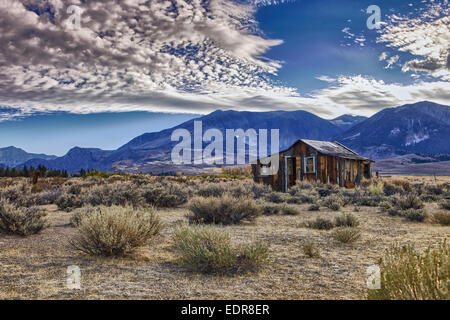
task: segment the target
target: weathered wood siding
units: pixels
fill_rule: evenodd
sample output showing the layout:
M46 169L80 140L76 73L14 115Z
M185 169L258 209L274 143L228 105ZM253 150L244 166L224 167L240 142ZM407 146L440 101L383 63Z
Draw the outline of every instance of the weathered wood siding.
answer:
M257 164L252 165L252 171L254 175L254 181L257 182L272 185L275 190L283 191L287 191L286 186L289 188L299 181L319 181L323 183L327 183L338 184L343 187L352 188L359 184L363 178L370 178L371 167L371 162L366 160L353 159L325 154L319 152L302 141L299 141L279 156L279 168L278 173L272 176L260 177L259 172L261 165L258 159ZM315 173L305 173L305 157L314 157L315 163ZM365 175L365 166L368 166L369 176Z

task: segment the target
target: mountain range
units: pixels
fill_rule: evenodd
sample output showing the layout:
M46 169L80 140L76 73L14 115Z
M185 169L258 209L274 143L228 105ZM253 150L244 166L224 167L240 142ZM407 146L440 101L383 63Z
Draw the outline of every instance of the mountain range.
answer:
M359 116L345 115L331 120L327 120L305 111L274 111L270 112L218 111L183 123L173 128L151 133L146 133L133 139L116 150L107 151L99 149L74 147L63 157L29 154L24 155L23 150L11 147L0 149L0 163L7 166L44 165L49 168L64 169L73 172L82 169L95 169L107 171L148 172L159 173L165 171L174 171L175 167L170 160L171 150L178 142L171 142L171 134L176 129L185 129L193 134L194 120L202 120L203 132L211 128L219 129L224 135L226 128L243 129L280 129L280 149L287 148L299 138L321 140L336 140L363 155L375 160L413 153L424 154L450 154L450 107L426 101L393 108L385 109L368 118ZM9 152L3 152L7 148Z

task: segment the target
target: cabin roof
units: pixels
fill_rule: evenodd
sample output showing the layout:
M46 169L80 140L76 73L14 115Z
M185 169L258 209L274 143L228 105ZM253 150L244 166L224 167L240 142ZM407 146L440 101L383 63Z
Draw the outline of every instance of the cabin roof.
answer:
M354 151L336 141L332 142L328 141L324 141L304 139L299 139L288 148L284 150L279 152L279 154L282 154L289 150L300 141L308 145L313 148L317 151L323 154L335 156L347 159L362 160L366 160L371 161L373 160L361 156Z
M289 148L286 151L293 147L297 143L300 141L308 145L313 148L317 151L323 154L337 156L343 158L361 160L371 160L361 156L354 151L343 145L338 142L324 141L304 139L299 139Z
M332 155L347 158L365 160L369 160L366 158L361 156L352 150L343 145L338 142L323 141L303 139L298 140L301 141L310 146L319 152L323 154Z

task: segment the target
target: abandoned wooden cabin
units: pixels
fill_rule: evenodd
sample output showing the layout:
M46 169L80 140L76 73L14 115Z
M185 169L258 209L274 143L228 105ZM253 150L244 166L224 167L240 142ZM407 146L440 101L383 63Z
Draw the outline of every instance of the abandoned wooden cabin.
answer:
M372 177L372 160L361 156L338 142L333 142L301 139L284 151L279 152L279 164L278 171L274 174L268 174L268 168L258 160L252 164L252 174L255 182L270 185L276 190L285 192L298 181L319 181L323 183L333 183L343 187L352 188L360 184L363 177L368 179Z

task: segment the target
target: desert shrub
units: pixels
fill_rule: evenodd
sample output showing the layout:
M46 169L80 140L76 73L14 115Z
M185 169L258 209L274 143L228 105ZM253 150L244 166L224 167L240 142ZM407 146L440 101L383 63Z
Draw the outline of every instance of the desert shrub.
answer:
M157 207L176 207L186 203L188 199L188 195L187 191L180 186L170 184L166 186L151 187L147 186L143 188L142 193L146 203L153 205Z
M332 235L334 239L342 243L351 243L356 241L361 237L361 233L359 229L358 228L350 227L341 227L334 229Z
M307 240L302 246L302 250L305 255L310 258L319 258L320 256L320 250L316 244L312 241L311 240Z
M316 197L312 195L306 194L297 194L287 198L287 203L294 203L299 204L308 203L312 203L316 202Z
M112 184L108 194L105 195L106 203L102 203L105 205L112 206L112 205L119 206L132 206L136 208L142 206L145 202L140 191L134 184L130 183L116 183Z
M308 207L308 211L319 211L320 209L320 205L316 204L312 204Z
M0 189L0 199L3 199L12 202L17 203L24 194L29 193L29 189L27 187L24 183L20 183L22 184L13 185Z
M412 192L413 190L413 189L410 182L408 180L404 179L392 179L390 182L394 185L400 187L406 192Z
M438 196L443 194L444 192L443 188L444 189L442 185L426 185L425 188L425 192L428 194L432 195L436 195Z
M336 195L332 195L322 200L321 205L326 207L334 211L338 211L340 210L342 205L342 198Z
M447 210L450 210L450 199L446 199L444 200L440 203L440 207Z
M316 219L306 222L306 227L314 229L323 230L329 230L333 228L334 228L334 224L332 220L320 217L317 217Z
M354 200L354 204L361 206L377 207L385 198L379 195L360 195Z
M383 193L383 182L379 181L372 181L368 188L369 193L373 195L379 195Z
M272 215L281 214L282 212L282 206L279 204L272 203L264 201L260 203L258 203L258 204L263 215Z
M406 196L398 198L395 202L394 205L398 207L398 208L402 210L413 209L420 209L424 207L423 203L418 196L414 193L411 193Z
M396 194L402 193L403 191L404 190L400 187L395 185L388 182L385 182L383 186L383 192L386 196L390 196Z
M440 200L441 198L441 196L432 194L423 194L419 196L420 200L420 201L427 202L435 202Z
M96 213L97 211L102 210L102 208L98 206L94 206L88 205L81 208L74 210L70 219L70 225L71 225L75 227L79 227L81 223L81 221L84 217L89 216Z
M7 234L14 234L22 236L25 236L38 233L48 226L44 218L46 214L44 213L36 207L26 208L18 207L6 200L0 200L0 231Z
M67 189L67 193L70 194L77 195L81 194L82 189L82 185L80 184L71 184Z
M283 203L280 204L263 201L264 202L258 203L258 205L263 215L274 215L278 214L291 215L296 215L300 214L300 212L296 207Z
M344 214L335 218L335 223L334 221L335 226L340 227L344 227L342 226L349 227L356 227L360 224L357 218L352 214L351 214L348 213Z
M441 212L436 212L432 214L431 219L433 222L446 226L450 226L450 212L444 211L439 211Z
M285 215L299 215L300 213L299 209L296 208L296 207L286 204L281 204L282 209L282 213Z
M273 191L267 194L266 194L264 199L269 202L278 203L286 202L289 196L287 194L280 192L275 192Z
M270 186L261 184L252 183L249 189L253 194L254 198L259 199L257 198L261 198L266 194L272 192L272 188Z
M232 247L230 239L230 235L220 228L201 225L193 226L180 226L176 228L173 235L176 248L180 254L180 260L186 267L192 271L207 274L211 273L218 274L237 274L257 271L268 262L268 246L260 242L255 242L250 244L237 247Z
M381 273L381 289L368 290L368 299L375 300L450 300L450 288L449 284L450 274L450 247L445 240L435 247L430 247L422 253L417 251L414 247L410 245L401 247L397 246L391 247L379 262Z
M61 210L68 211L68 212L73 210L73 209L81 207L83 203L82 199L77 195L65 193L62 193L58 198L55 202L55 203L58 207Z
M90 255L119 256L129 254L145 244L151 239L160 233L162 228L162 224L155 214L155 210L151 208L144 210L139 210L129 207L113 206L109 207L103 206L99 206L95 208L89 207L79 212L80 217L78 230L79 232L70 242L74 249Z
M82 199L83 204L87 205L96 206L102 205L107 206L132 206L136 208L145 205L145 199L143 198L141 190L137 188L135 184L128 182L125 183L117 183L102 185L95 186L90 188L89 192L83 194ZM89 177L91 179L97 177Z
M411 209L404 210L402 214L404 216L409 220L412 221L418 222L422 222L427 218L427 214L425 210L423 209L417 209L409 208Z
M206 184L200 185L197 191L197 195L204 197L219 197L223 195L224 193L228 191L227 185L220 183L208 183Z
M389 201L384 201L380 203L379 206L382 212L388 212L391 208L392 210L392 203Z
M317 189L317 192L320 197L326 197L330 196L333 192L333 190L332 189L324 188L321 188Z
M192 214L188 217L191 222L209 223L222 224L226 225L229 224L237 224L244 220L252 221L261 213L260 209L253 199L249 198L237 198L227 194L220 197L208 197L210 198L196 197L192 198L188 205L188 207Z

